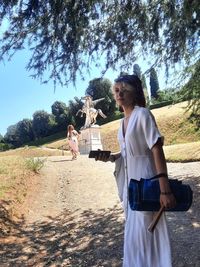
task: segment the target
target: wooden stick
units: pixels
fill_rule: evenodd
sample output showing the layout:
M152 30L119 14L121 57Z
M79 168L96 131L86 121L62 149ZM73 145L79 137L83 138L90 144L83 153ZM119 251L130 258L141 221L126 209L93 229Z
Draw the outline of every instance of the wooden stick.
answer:
M154 230L162 214L162 213L164 210L165 209L164 206L161 206L159 210L154 217L151 223L148 228L148 231L152 233L153 233Z

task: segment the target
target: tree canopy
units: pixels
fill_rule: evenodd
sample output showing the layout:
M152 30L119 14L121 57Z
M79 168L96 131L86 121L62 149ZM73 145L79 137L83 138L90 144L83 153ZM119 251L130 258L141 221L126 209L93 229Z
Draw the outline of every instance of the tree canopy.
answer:
M86 95L90 95L93 99L94 100L101 99L99 98L103 98L105 99L101 101L95 105L95 108L98 109L102 109L103 113L107 115L112 114L114 114L115 109L116 111L116 106L115 102L111 88L112 84L111 84L110 80L103 78L95 78L89 82L89 84L85 92Z
M51 106L52 114L54 115L55 121L56 122L58 126L57 125L57 130L65 130L66 128L66 126L69 121L68 117L69 113L67 105L64 102L60 101L55 101L53 105Z
M32 125L33 131L36 138L44 137L48 135L50 125L51 115L49 114L45 111L41 110L42 111L37 111L33 114L33 118Z
M168 0L164 1L156 0L133 0L117 0L113 1L93 0L89 1L83 0L76 1L72 0L48 0L44 1L40 0L18 0L12 1L2 0L0 4L0 23L6 20L8 23L8 28L2 27L3 34L0 43L0 58L1 60L8 56L12 56L16 51L28 46L32 54L26 68L32 71L34 77L38 77L42 78L46 72L50 73L48 79L52 79L56 82L63 84L76 80L77 74L81 74L84 79L85 70L89 71L92 66L92 61L97 67L102 63L100 59L105 58L105 65L100 67L105 71L109 68L114 68L118 65L122 70L130 68L138 57L145 56L151 54L153 59L152 66L164 64L166 68L185 59L188 64L192 58L193 61L199 58L199 53L198 38L200 31L200 6L198 0Z

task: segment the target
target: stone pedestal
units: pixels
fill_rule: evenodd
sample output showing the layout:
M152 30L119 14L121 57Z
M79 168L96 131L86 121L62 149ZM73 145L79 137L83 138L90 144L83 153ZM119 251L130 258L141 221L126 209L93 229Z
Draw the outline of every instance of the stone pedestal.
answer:
M79 148L80 154L89 154L90 150L94 150L103 149L102 146L100 131L100 127L98 125L94 125L90 127L82 130L81 131L80 139L79 144Z

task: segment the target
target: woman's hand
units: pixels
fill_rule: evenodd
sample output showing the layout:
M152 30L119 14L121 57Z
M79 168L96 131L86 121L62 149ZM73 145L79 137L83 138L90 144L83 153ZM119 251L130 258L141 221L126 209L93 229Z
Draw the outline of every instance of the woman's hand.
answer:
M164 206L166 210L167 209L170 209L175 207L176 205L176 200L172 192L165 192L167 193L161 192L160 197L160 202L161 206Z

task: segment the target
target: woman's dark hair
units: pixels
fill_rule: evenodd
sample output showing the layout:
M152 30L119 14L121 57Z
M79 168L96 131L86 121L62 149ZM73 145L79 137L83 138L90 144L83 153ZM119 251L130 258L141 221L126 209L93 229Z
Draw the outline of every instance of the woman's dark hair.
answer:
M74 130L74 126L72 125L68 125L67 129L68 127L68 132L70 130Z
M146 102L143 89L141 80L139 79L137 75L123 75L115 79L115 83L123 83L123 82L128 84L134 87L135 91L135 94L134 105L137 105L142 107L146 107Z

